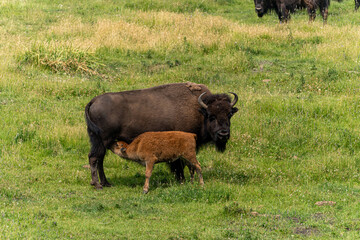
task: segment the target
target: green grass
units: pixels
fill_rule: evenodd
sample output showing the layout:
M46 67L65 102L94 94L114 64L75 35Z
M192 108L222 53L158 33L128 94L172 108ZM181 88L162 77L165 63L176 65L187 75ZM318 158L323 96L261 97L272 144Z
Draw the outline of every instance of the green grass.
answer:
M359 12L354 12L354 1L346 0L340 3L332 1L327 25L323 26L320 16L310 25L305 11L293 14L291 23L280 25L274 12L259 19L255 14L253 0L199 0L73 1L29 1L6 0L0 3L0 227L0 239L290 239L359 239L360 153L360 45ZM199 152L198 158L202 165L205 184L203 189L196 184L178 184L164 163L156 165L150 183L150 193L142 195L145 168L108 153L105 160L105 171L113 187L96 192L90 184L90 170L84 167L90 147L84 119L84 107L93 97L106 92L145 88L161 84L187 81L206 84L213 92L236 92L239 96L238 111L232 119L231 136L226 153L217 153L213 145L204 146ZM317 201L335 201L335 205L316 206Z

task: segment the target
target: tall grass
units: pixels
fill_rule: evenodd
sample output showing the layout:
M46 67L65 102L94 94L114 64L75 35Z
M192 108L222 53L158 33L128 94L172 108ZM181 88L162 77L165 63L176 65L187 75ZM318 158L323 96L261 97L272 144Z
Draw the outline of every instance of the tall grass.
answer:
M53 42L42 44L36 44L32 45L30 49L25 51L23 54L18 57L20 64L29 64L49 70L55 73L79 73L87 75L99 75L99 69L102 65L98 59L92 54L87 51L82 50L71 45L60 45Z

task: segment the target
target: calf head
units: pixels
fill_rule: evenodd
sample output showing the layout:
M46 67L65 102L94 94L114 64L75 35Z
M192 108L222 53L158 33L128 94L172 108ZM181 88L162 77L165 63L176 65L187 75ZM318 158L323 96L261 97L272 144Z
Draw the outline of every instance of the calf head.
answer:
M256 14L257 12L258 17L262 17L265 13L266 15L267 9L266 3L265 1L267 0L254 0L255 8Z
M110 150L116 154L120 156L122 156L126 154L126 149L128 145L127 143L122 141L119 141L115 143L111 146Z
M204 127L206 132L216 144L217 150L222 151L226 150L226 144L230 136L230 118L239 110L234 107L239 97L234 93L230 93L234 95L234 99L231 103L230 97L226 94L218 94L206 96L202 96L206 93L203 93L199 96L198 101L201 107L200 111L204 116Z

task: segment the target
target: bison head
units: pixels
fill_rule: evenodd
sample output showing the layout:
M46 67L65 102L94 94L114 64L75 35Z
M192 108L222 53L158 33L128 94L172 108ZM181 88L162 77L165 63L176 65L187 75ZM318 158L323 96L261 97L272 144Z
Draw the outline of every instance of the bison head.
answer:
M254 0L255 6L255 10L258 16L258 17L262 17L267 11L266 0Z
M206 93L203 93L199 96L198 101L201 106L200 112L204 115L204 123L206 134L210 136L213 141L215 142L216 146L219 151L224 151L226 147L227 142L230 137L230 118L239 110L234 107L239 97L234 93L230 93L234 95L234 99L231 103L230 97L225 94L218 94L206 96L202 96Z

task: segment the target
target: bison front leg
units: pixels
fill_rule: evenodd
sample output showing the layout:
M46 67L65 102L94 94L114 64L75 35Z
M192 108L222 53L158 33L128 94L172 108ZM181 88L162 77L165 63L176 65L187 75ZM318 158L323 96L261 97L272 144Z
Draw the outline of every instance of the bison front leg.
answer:
M171 172L175 174L175 179L181 183L185 180L184 171L184 167L185 167L184 163L181 159L177 159L176 161L169 163L170 168Z
M143 189L143 193L146 194L148 193L149 189L149 183L151 175L152 175L153 167L156 161L156 157L152 158L146 161L146 167L145 176L146 180L145 178L145 183Z

